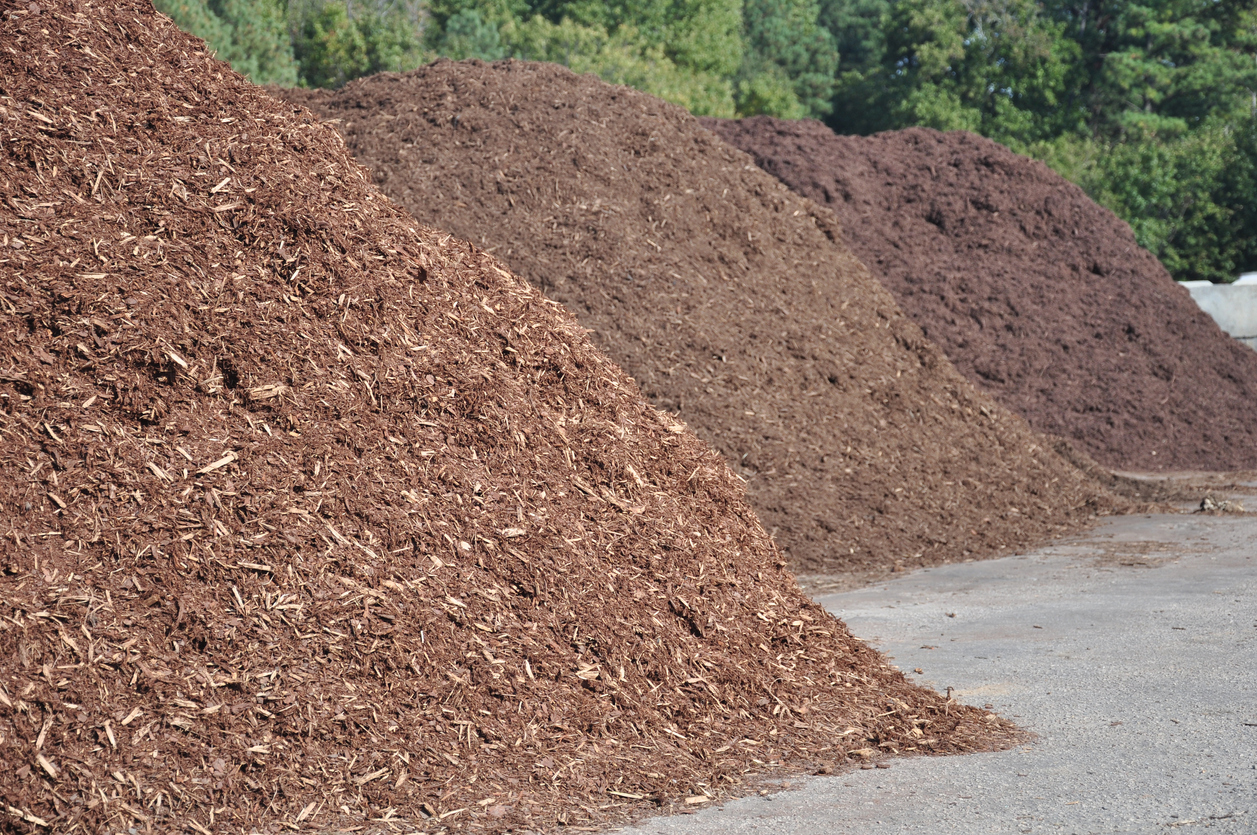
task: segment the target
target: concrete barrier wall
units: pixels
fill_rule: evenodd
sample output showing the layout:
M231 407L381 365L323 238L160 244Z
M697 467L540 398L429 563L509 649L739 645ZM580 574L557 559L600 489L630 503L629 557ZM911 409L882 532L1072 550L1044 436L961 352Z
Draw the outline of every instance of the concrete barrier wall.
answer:
M1188 290L1200 308L1209 314L1225 332L1257 350L1257 274L1249 273L1233 284L1214 284L1207 281L1195 281L1181 282Z

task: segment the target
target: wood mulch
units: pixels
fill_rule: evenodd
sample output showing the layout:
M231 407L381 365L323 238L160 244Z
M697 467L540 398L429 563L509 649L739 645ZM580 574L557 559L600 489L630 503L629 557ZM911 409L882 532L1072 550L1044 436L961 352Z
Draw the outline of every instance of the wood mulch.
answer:
M420 224L382 197L333 132L246 83L141 0L43 0L0 11L0 451L0 832L274 832L338 827L399 831L502 831L605 824L651 811L695 807L743 791L759 775L851 766L893 754L989 750L1017 738L1006 721L915 686L800 592L744 498L744 484L681 423L652 407L570 316L485 252Z
M283 91L330 121L386 193L422 221L490 249L520 275L571 310L598 345L636 380L652 403L681 417L748 481L748 499L796 569L813 573L864 574L1012 553L1129 505L1057 452L1056 445L963 378L852 253L831 212L789 191L682 109L549 63L440 61L412 72L359 78L337 91Z
M901 307L967 378L1040 431L1063 437L1107 467L1148 472L1252 470L1257 464L1257 353L1225 334L1151 254L1139 246L1129 226L1049 168L975 134L916 128L867 136L837 136L821 123L757 117L739 121L708 120L706 124L796 191L834 210L851 247L893 294Z

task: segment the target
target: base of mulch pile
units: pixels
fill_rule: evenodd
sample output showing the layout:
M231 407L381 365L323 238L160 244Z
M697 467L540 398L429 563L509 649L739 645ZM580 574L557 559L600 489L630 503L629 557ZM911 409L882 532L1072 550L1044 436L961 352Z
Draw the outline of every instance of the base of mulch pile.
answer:
M977 135L914 129L865 137L837 135L818 122L793 122L758 117L740 121L706 120L705 124L795 190L831 208L842 222L844 239L963 374L1040 431L1068 438L1108 468L1150 471L1254 469L1257 458L1257 353L1226 335L1150 253L1138 246L1129 227L1050 169Z
M375 189L334 132L251 86L141 0L41 0L0 15L0 485L0 833L380 831L499 832L603 825L652 811L689 808L739 793L757 776L863 763L898 754L988 750L1016 739L1010 723L914 685L801 593L744 497L744 484L683 424L653 408L567 313L482 250L419 224Z
M1052 441L1037 434L959 375L842 242L831 212L795 195L680 109L652 97L553 65L511 61L495 63L440 61L405 75L384 74L354 81L337 91L282 91L330 121L383 190L422 221L482 245L576 315L598 345L635 379L654 405L679 415L748 481L748 499L797 570L856 574L1003 554L1088 525L1095 516L1130 506L1055 452Z

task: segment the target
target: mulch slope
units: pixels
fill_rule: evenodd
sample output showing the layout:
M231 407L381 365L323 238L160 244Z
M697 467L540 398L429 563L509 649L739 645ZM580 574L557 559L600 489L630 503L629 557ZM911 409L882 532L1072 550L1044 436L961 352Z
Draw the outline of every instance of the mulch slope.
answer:
M743 486L711 449L642 398L632 381L595 348L571 316L478 249L417 224L372 187L334 133L249 85L139 0L55 0L0 10L0 509L0 832L271 832L354 824L376 829L502 831L614 820L650 808L736 792L749 774L864 761L887 753L968 751L1007 743L1014 731L999 719L916 687L800 592L742 496Z
M838 136L818 122L791 122L758 117L738 122L706 122L720 137L753 155L759 164L798 192L834 209L852 250L882 279L903 308L966 376L1041 431L1069 438L1106 466L1136 470L1235 470L1257 468L1257 353L1225 335L1149 253L1138 246L1128 226L1048 168L977 135L914 129L866 137Z
M442 61L405 75L382 75L353 82L338 91L286 91L336 124L356 158L371 168L382 189L421 220L487 247L547 294L565 304L658 407L677 413L749 480L749 501L797 568L809 571L863 572L995 554L1042 540L1118 503L1049 448L1049 443L962 378L841 242L830 212L794 195L679 109L645 95L546 64Z

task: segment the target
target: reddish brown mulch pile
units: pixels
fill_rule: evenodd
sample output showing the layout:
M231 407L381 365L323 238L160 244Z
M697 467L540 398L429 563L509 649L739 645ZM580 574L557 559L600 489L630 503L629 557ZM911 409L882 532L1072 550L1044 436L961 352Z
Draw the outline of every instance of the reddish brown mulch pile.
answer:
M331 132L244 82L140 0L57 0L3 8L0 17L0 471L0 832L273 832L348 824L377 830L502 831L616 820L657 805L692 804L738 791L748 774L863 761L890 752L975 750L1011 740L1007 723L914 686L799 591L742 496L743 486L707 446L648 403L566 313L481 251L419 225L380 195Z
M992 555L1041 540L1115 506L1112 497L1049 449L1046 441L961 378L837 237L831 213L795 196L676 106L548 64L441 62L405 75L382 75L353 82L335 93L292 91L287 95L334 121L355 157L372 169L382 188L420 220L483 245L572 311L657 406L679 414L748 479L750 502L798 569L859 572Z
M864 137L836 135L822 124L757 117L738 122L705 122L723 138L753 155L759 164L797 191L835 210L851 249L884 281L903 308L964 374L1041 431L1071 439L1105 465L1131 470L1235 470L1257 468L1257 353L1225 335L1149 253L1138 246L1128 226L1048 168L977 135L916 129Z

